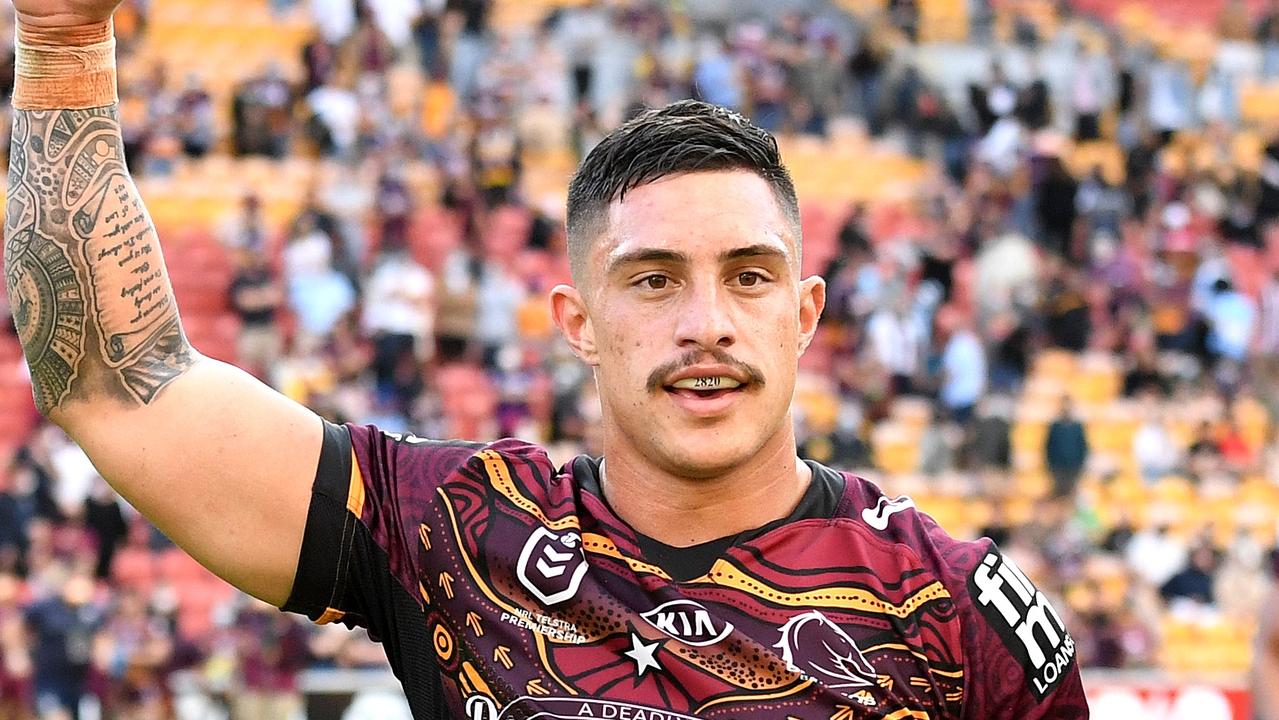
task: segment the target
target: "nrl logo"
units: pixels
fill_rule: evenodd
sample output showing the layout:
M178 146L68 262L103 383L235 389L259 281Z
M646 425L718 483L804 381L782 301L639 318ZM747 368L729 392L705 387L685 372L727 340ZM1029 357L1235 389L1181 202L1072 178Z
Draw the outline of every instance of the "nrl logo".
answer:
M705 607L695 601L684 599L677 599L665 603L651 610L641 614L641 617L656 629L688 645L702 647L716 644L728 636L734 627L729 623L715 619Z
M517 566L517 576L521 584L543 603L549 606L571 599L577 592L588 567L581 545L581 537L575 532L556 533L544 527L538 527L527 540L521 551Z
M874 687L877 674L854 641L837 625L817 610L813 610L791 618L781 629L781 638L775 647L782 651L782 657L789 670L801 673L832 689Z

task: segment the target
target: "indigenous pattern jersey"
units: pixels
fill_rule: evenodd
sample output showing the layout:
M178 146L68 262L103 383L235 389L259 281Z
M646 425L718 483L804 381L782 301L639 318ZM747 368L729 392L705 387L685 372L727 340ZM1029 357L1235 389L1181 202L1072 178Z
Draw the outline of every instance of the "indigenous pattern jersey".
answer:
M295 587L286 608L322 622L364 626L383 643L417 718L677 720L688 718L1039 720L1088 717L1073 645L1058 615L1024 574L989 541L957 542L905 498L890 499L866 481L813 464L813 485L793 516L726 541L697 574L655 560L654 542L640 537L610 510L599 489L598 462L584 456L557 470L542 449L510 439L487 445L430 441L364 427L327 425Z

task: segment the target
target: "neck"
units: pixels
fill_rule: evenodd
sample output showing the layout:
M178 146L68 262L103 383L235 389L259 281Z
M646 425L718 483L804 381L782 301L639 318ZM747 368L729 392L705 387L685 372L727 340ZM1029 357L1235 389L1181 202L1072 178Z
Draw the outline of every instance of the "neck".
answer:
M602 490L614 512L638 532L668 545L685 547L751 530L787 516L800 502L812 479L812 470L796 456L794 436L787 421L787 432L781 432L748 461L715 476L691 478L662 468L624 441L605 445L606 462L602 465L601 482Z

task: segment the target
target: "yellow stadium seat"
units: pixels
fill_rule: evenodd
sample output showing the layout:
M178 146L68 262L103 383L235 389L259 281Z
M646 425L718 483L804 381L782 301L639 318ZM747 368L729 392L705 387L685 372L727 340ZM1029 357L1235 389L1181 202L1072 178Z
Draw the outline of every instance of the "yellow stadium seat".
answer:
M1091 173L1094 168L1100 167L1104 178L1112 184L1122 184L1126 177L1126 164L1123 151L1117 143L1106 141L1096 141L1076 144L1066 157L1067 165L1076 176L1082 177Z
M903 473L913 471L918 465L918 436L904 425L889 423L881 423L872 430L872 445L874 464L885 473Z

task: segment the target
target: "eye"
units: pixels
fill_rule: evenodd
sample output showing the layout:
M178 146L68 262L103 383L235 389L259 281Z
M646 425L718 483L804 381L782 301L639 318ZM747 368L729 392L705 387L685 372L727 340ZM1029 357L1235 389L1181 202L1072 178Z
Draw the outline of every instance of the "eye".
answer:
M637 284L643 289L654 290L665 290L669 283L669 278L663 275L653 274L655 275L649 275L639 280Z
M752 271L747 271L737 274L737 280L738 284L743 287L754 287L766 282L766 278L760 273Z

